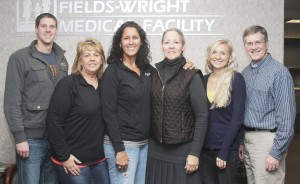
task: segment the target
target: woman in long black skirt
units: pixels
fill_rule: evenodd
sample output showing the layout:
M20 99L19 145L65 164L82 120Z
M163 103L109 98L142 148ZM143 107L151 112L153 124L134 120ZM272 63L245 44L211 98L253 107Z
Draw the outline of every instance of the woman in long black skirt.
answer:
M200 70L193 69L191 70L185 70L181 67L187 62L182 54L185 47L185 40L181 31L177 29L169 29L164 32L162 40L162 48L165 56L164 60L156 64L156 72L152 72L152 80L151 97L152 111L151 138L149 144L149 150L147 166L146 180L146 184L196 184L200 183L200 173L198 168L199 164L201 150L204 139L207 126L208 111L205 90L202 83L202 74Z

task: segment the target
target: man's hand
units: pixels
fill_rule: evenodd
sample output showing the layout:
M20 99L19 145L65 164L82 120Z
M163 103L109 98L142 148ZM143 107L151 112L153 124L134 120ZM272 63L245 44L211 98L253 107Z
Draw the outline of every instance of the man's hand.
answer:
M185 165L186 172L187 174L191 174L196 171L197 171L199 164L199 158L195 156L191 155L188 155L187 159L186 160L186 167Z
M25 159L29 157L29 145L27 141L26 141L24 142L23 142L16 144L17 154L21 157Z
M128 165L128 157L126 151L120 151L122 152L118 152L116 155L116 166L118 170L126 170Z
M240 161L244 162L245 159L244 154L244 145L240 145L239 148L239 155Z
M68 160L64 162L63 161L63 166L66 173L68 174L68 172L69 172L74 175L77 175L77 177L80 173L80 169L76 164L76 163L80 164L81 163L76 157L71 154Z
M278 169L279 165L279 160L278 160L274 158L269 154L266 156L265 163L265 169L270 172L272 171L276 171L274 170Z

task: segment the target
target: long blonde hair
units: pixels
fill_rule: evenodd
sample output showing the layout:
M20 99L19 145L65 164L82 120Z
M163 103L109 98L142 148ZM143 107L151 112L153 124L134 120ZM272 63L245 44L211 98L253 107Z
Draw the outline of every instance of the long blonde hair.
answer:
M229 48L229 60L221 75L219 75L217 79L217 83L215 91L214 100L212 104L211 108L223 108L227 107L230 103L231 100L232 82L234 74L236 71L237 65L235 61L235 57L232 42L226 39L218 39L208 46L206 54L206 71L209 73L213 73L213 67L210 62L212 58L211 57L212 54L218 45L223 44L227 45Z
M100 54L102 62L102 64L99 69L97 75L98 79L100 79L104 71L105 60L105 56L103 47L101 43L96 39L92 38L85 38L87 39L81 42L78 42L76 52L76 54L72 68L72 73L79 75L82 69L82 66L80 66L79 61L80 57L83 53L83 52L88 50L90 51L94 51Z

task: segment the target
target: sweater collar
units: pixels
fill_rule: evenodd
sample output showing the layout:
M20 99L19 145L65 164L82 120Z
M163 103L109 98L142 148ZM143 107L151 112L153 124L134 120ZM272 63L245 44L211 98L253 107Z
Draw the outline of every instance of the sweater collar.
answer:
M184 66L186 62L186 60L184 56L180 56L182 57L176 59L176 60L171 61L165 58L160 62L155 64L156 68L159 70L164 70L162 69L166 66L174 66L178 65L178 70Z
M168 60L166 57L162 62L163 62L165 66L171 66L180 65L184 63L185 63L186 60L185 57L182 56L176 59L171 61L172 60Z

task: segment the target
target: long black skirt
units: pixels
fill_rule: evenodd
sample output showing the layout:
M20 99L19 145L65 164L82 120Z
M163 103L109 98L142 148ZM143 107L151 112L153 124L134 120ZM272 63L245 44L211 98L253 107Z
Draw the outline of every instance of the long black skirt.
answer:
M177 145L167 145L158 143L150 139L149 148L149 153L147 162L146 179L146 184L200 184L201 182L200 173L199 169L192 174L186 174L185 165L185 161L187 156L188 148L190 147L189 143Z

